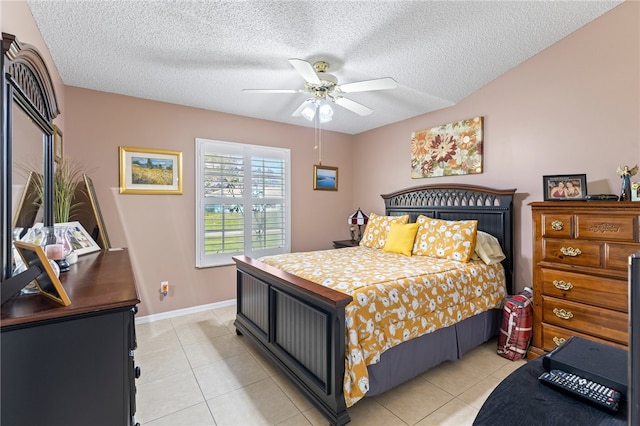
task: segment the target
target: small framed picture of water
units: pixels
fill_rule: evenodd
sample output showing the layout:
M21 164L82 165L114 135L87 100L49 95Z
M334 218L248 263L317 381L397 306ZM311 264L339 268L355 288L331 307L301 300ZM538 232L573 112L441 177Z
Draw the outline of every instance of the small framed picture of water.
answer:
M182 194L182 152L143 148L123 147L119 147L120 155L120 193L127 194Z
M314 165L314 171L313 190L323 190L338 191L338 168L334 167L318 165Z

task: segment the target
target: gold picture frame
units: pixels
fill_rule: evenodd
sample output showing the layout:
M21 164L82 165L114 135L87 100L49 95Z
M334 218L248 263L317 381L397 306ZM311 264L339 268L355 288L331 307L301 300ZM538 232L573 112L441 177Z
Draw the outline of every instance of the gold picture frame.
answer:
M28 176L20 199L17 206L13 220L12 227L16 228L20 227L25 229L33 227L37 220L39 214L42 217L40 192L37 187L42 184L43 178L41 174L31 171Z
M87 228L87 229L93 238L104 251L112 247L111 246L110 242L102 214L100 208L95 190L92 179L84 173L83 177L85 188L85 195L88 199L93 215L93 220L91 224L91 228Z
M39 268L41 272L34 280L41 294L65 306L69 306L71 302L66 292L50 264L41 246L34 244L15 240L14 245L23 261L28 268L35 266Z
M63 154L63 135L61 130L54 123L53 127L54 133L53 131L54 145L54 161L59 164L62 160Z
M125 194L182 194L182 152L165 150L119 146L120 166L120 193Z
M313 190L319 190L338 191L338 168L334 167L318 165L314 165L313 186Z

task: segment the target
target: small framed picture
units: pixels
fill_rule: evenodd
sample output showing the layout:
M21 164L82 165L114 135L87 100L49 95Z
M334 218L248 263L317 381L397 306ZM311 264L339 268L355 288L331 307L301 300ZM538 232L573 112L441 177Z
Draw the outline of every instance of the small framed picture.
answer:
M75 222L57 223L53 224L56 229L65 228L69 228L69 237L71 246L73 249L79 256L101 250L100 246L97 244L91 236L79 222L75 221Z
M63 135L61 130L54 124L53 126L54 134L53 132L54 144L54 160L57 164L62 161L63 153Z
M543 176L544 201L562 200L566 201L571 200L583 200L587 195L586 174L576 174L572 175L553 175Z
M13 244L25 264L29 268L35 266L41 271L34 280L41 294L65 306L69 306L71 302L66 292L51 266L41 246L32 243L28 243L16 240Z
M318 165L314 165L314 171L313 190L323 190L338 191L338 167L333 167Z
M119 150L120 156L120 193L127 194L182 194L182 152L142 148L125 147L121 146Z
M640 182L633 182L631 186L631 200L634 201L640 201Z

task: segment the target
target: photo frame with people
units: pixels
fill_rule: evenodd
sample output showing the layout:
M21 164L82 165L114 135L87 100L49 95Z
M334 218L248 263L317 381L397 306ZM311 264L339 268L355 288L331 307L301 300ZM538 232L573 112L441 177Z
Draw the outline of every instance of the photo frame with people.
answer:
M549 175L543 176L543 181L544 201L558 201L583 200L587 195L587 189L586 174L572 174L570 175Z

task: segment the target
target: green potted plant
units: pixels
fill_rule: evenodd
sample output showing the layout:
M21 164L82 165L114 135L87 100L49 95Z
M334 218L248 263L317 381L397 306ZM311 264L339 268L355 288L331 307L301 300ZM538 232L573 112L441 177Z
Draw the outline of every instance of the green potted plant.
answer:
M74 209L82 203L78 202L74 203L77 187L81 180L85 169L78 163L70 157L64 157L57 163L54 174L54 183L53 187L54 203L54 223L64 223L69 221ZM44 189L43 184L42 175L36 173L35 185L39 195L39 199L42 199Z

